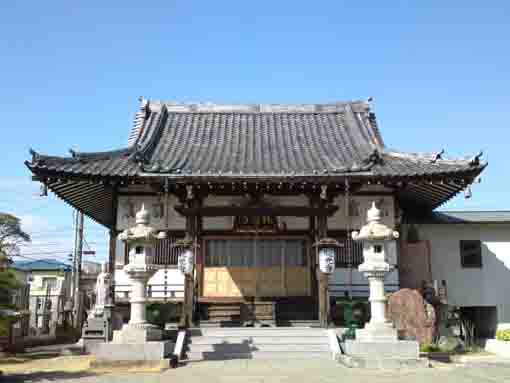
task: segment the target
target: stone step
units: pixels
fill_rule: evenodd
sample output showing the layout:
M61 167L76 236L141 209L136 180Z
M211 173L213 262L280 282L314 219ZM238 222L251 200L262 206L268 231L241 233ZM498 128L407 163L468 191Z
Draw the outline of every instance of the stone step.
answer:
M189 331L199 331L203 330L208 332L208 333L228 331L229 332L240 331L244 333L257 332L263 332L261 333L270 332L285 332L296 333L297 331L315 333L325 330L326 329L311 327L308 323L314 324L314 322L304 322L308 324L305 326L298 326L290 328L288 327L243 327L231 328L225 329L220 327L216 328L209 328L205 330L200 327L189 328Z
M322 335L314 337L260 337L256 336L250 337L211 337L207 336L193 337L188 341L190 346L209 344L239 344L248 340L251 343L256 345L261 344L265 345L272 344L283 344L302 345L325 344L329 338L325 335Z
M207 333L207 332L199 334L195 333L192 337L193 338L200 336L201 337L207 337L219 339L241 338L248 339L264 339L285 338L290 340L300 338L322 339L327 338L327 333L323 332L314 333L304 332L288 333L290 332L276 332L267 334L265 333L243 333L239 331L230 333L226 332Z
M222 344L190 344L187 352L193 353L200 352L217 352L231 354L255 352L299 352L325 352L329 351L329 343L317 344L253 344L246 342L247 343L234 344L230 343Z
M283 351L285 352L263 351L252 351L254 352L242 353L233 353L211 352L207 352L187 353L186 361L215 360L242 359L311 359L309 358L331 359L331 355L329 351L325 352L311 352L307 351L297 352L291 352Z

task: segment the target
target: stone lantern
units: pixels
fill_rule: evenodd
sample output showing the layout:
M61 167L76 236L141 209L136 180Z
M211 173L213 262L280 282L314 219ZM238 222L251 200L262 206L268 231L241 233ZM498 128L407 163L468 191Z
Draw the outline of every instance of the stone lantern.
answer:
M119 331L114 331L112 342L99 343L91 349L97 360L116 361L157 361L161 362L170 356L173 351L174 343L169 340L163 340L163 334L160 328L147 322L146 317L146 293L148 280L154 275L157 269L153 262L153 252L158 240L166 238L165 232L159 232L150 226L150 214L143 205L141 209L136 215L136 225L123 231L119 236L129 247L129 262L123 269L130 279L132 286L130 302L131 306L130 321Z
M130 247L129 256L129 262L123 269L132 281L131 299L130 297L131 310L129 324L122 329L122 337L124 341L129 342L132 340L141 341L160 340L162 335L161 330L156 326L149 324L146 319L146 293L148 280L154 275L157 269L153 262L153 252L158 240L166 238L166 233L157 231L149 225L150 221L150 214L143 205L141 209L136 215L136 226L125 230L119 235L119 239L123 240Z
M352 232L352 239L363 242L363 254L364 262L360 265L358 269L369 281L370 294L369 298L371 310L371 319L364 329L356 331L356 339L361 340L365 339L370 340L382 339L397 340L397 332L393 328L392 324L385 317L386 301L384 286L384 280L386 276L392 269L388 261L388 255L391 250L390 244L399 237L399 233L381 223L381 218L380 211L373 202L371 207L367 213L367 224L361 228L360 232Z
M371 318L364 328L356 330L355 340L349 339L345 341L345 355L337 356L338 360L345 365L369 368L382 368L423 367L427 366L427 360L419 358L419 345L417 341L407 340L398 340L397 331L386 317L385 312L386 300L384 288L384 278L392 269L388 261L388 255L395 247L393 242L399 237L399 233L381 223L380 213L374 202L367 213L367 224L358 232L352 232L352 239L363 242L363 252L364 262L359 266L359 270L369 279L370 294L369 298L371 309Z

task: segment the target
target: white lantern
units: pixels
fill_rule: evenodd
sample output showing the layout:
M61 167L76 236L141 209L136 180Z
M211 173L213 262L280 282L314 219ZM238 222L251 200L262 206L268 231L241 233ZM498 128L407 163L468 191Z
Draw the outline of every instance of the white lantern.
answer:
M178 267L182 274L188 275L192 274L194 266L194 254L192 250L190 249L186 249L179 255L178 260Z
M327 274L331 274L334 272L335 268L335 249L332 247L322 247L319 251L319 265L320 271Z

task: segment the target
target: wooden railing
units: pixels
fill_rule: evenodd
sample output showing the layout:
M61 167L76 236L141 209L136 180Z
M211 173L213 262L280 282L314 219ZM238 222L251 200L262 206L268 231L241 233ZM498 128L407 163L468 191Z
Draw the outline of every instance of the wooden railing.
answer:
M147 298L151 300L179 299L183 297L184 289L183 284L150 284L147 288ZM125 284L123 285L115 285L115 296L117 301L125 301L130 299L131 293L131 284Z

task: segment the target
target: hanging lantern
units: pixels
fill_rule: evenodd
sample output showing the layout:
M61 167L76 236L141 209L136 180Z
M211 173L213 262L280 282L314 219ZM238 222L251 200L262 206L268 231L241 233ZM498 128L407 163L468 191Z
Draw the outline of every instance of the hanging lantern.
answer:
M194 263L194 256L193 252L191 248L188 248L183 251L178 257L178 267L182 274L187 275L189 275L193 273Z
M187 275L192 275L194 270L195 260L195 252L199 247L199 245L193 242L193 240L188 237L177 241L171 246L173 247L182 249L180 253L177 260L178 268L182 274Z
M335 240L331 238L324 238L315 243L313 246L317 247L318 251L319 263L319 268L322 273L328 274L332 274L335 270L335 264L336 248L340 247L340 244Z

